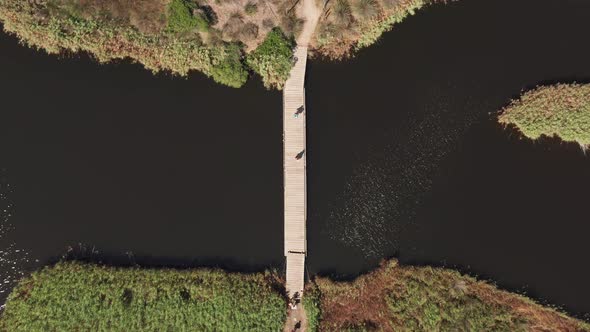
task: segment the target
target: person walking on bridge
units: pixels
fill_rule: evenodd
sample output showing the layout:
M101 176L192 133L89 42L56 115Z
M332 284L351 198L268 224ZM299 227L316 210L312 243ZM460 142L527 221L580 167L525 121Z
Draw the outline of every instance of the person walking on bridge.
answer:
M294 117L296 118L300 117L298 116L304 112L304 110L305 110L303 105L301 106L300 106L294 114Z
M295 159L299 160L304 156L305 152L305 150L302 151L295 156Z

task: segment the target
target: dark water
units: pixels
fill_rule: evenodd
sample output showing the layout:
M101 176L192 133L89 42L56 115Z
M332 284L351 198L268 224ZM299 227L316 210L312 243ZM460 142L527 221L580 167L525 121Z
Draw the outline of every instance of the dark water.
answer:
M590 47L586 41L590 25L590 0L468 0L450 5L427 8L386 35L378 45L361 52L356 59L342 63L311 62L308 73L309 272L347 277L374 267L381 258L395 256L405 263L444 265L497 281L505 289L520 291L579 315L590 312L590 268L587 264L588 243L587 191L590 186L590 160L578 147L553 140L527 141L495 124L492 114L523 89L545 82L590 79ZM0 162L3 189L12 205L3 215L13 227L0 238L2 246L12 245L10 262L24 270L49 263L69 251L114 263L138 263L144 265L212 265L251 271L268 266L282 267L282 186L281 95L265 91L255 79L239 90L221 87L195 73L189 80L150 75L135 64L99 66L87 58L59 59L18 46L13 38L2 36L0 40ZM12 267L0 261L3 273Z

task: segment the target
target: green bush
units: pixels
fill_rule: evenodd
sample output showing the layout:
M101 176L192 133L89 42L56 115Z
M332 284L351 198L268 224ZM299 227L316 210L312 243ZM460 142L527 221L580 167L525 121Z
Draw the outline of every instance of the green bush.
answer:
M248 15L252 15L257 13L258 9L258 5L252 2L248 2L245 7L244 9L246 14Z
M196 28L200 31L208 31L209 23L205 15L198 12L193 13L195 6L185 0L172 0L169 5L168 16L168 31L171 33L183 33L188 32Z
M294 40L287 38L280 29L276 28L269 32L263 43L255 50L247 56L247 62L248 66L261 76L265 87L269 88L274 87L281 89L288 78L290 71L293 66L293 49L295 45Z
M275 289L274 278L269 274L239 274L207 269L189 270L119 268L70 262L46 268L21 281L9 296L4 313L0 319L0 330L13 332L60 331L222 331L282 331L286 316L286 300Z
M217 82L232 87L239 88L248 80L248 72L243 63L242 62L242 55L241 48L236 44L231 44L226 47L226 54L223 60L213 66L211 72L213 79Z

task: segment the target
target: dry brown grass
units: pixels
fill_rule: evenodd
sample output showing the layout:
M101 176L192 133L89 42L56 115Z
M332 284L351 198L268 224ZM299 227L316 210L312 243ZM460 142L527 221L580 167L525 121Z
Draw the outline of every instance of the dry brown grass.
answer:
M418 8L432 2L446 2L446 0L327 0L314 41L312 45L316 54L332 59L341 59L351 56L356 49L368 46L378 39L383 32L390 30L393 25L412 13Z
M372 330L383 331L440 330L464 331L483 326L501 330L548 331L588 331L588 324L569 317L552 308L544 307L522 296L502 291L491 285L451 270L426 267L400 267L395 260L382 264L379 269L359 277L352 282L335 282L325 278L316 278L315 283L319 289L321 317L319 331ZM427 315L434 312L436 317Z
M199 2L203 5L210 6L217 16L217 22L213 27L223 31L223 39L229 41L239 39L246 45L246 51L248 52L254 49L262 42L269 31L274 27L279 25L280 17L278 14L278 5L285 1L280 1L276 4L269 0L203 0ZM254 5L257 9L255 13L247 14L245 8ZM243 32L236 32L241 29L248 31ZM242 34L245 36L236 38L236 36Z

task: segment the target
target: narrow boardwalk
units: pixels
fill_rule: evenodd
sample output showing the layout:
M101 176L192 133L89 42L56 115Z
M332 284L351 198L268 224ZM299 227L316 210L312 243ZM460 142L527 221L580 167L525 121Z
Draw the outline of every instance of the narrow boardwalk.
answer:
M305 258L307 250L306 235L306 150L306 118L304 82L307 57L307 46L298 46L295 52L296 62L286 83L283 91L284 151L284 251L286 258L286 291L291 298L297 293L301 296L304 286Z
M284 254L286 258L286 289L288 296L292 299L303 296L305 278L305 261L307 253L306 227L307 213L306 149L306 117L307 111L305 103L305 80L308 46L317 25L321 11L316 5L316 0L302 0L298 7L298 16L304 18L305 22L302 31L297 40L297 47L294 54L296 61L283 90L283 107L284 173ZM285 332L299 331L303 332L307 331L307 318L301 302L295 306L290 307L284 328Z

